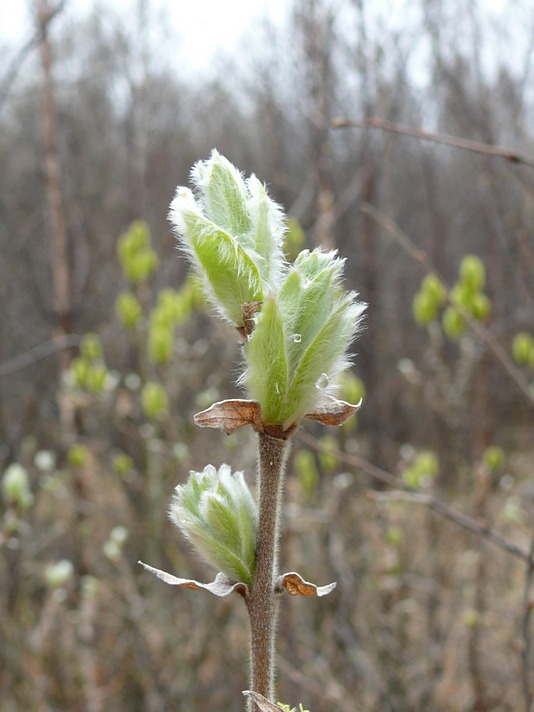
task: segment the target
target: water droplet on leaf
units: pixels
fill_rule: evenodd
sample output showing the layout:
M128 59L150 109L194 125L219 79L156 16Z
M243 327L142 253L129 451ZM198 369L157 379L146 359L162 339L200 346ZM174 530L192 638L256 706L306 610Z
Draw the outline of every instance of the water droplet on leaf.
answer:
M302 341L302 337L300 334L296 333L293 336L293 340L295 343L299 343Z
M317 389L322 390L326 389L329 384L329 378L327 374L323 372L316 382L315 385Z

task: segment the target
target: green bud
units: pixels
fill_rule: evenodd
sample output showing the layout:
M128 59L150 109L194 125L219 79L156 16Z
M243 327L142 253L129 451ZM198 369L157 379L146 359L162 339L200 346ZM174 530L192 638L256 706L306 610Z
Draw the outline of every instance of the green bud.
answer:
M74 444L68 449L67 454L67 460L68 464L74 467L80 467L84 465L87 460L89 454L89 450L85 445L81 444Z
M192 171L192 180L196 188L195 196L189 189L179 187L171 206L170 217L186 253L202 278L207 295L222 316L238 327L243 327L242 305L251 302L262 302L265 289L277 286L282 275L283 257L282 249L285 227L281 210L270 198L261 182L253 175L245 182L234 166L214 150L208 161L197 163Z
M480 624L480 613L473 609L467 609L463 615L463 622L466 627L471 628L477 628Z
M485 285L485 269L482 261L477 255L466 255L462 260L459 271L461 283L471 292L477 292L483 289Z
M174 351L174 330L172 328L151 325L148 336L148 350L150 361L155 364L159 365L169 363L172 359Z
M117 246L117 253L125 275L132 283L140 283L146 281L158 267L158 259L156 254L150 246L150 235L148 227L143 221L135 221L130 227L128 231L119 238Z
M87 387L87 375L90 365L85 359L79 357L73 359L71 363L70 370L72 375L72 379L74 384L77 388L84 389Z
M319 461L322 467L325 472L332 472L338 465L338 459L332 453L337 447L337 439L331 435L325 435L319 440L322 450L319 454Z
M143 411L148 418L156 420L162 419L168 413L168 399L165 390L161 384L154 382L149 382L144 385L141 396Z
M491 309L491 303L489 298L484 293L475 293L471 299L468 307L474 318L479 321L486 321L490 315Z
M423 477L435 478L439 471L439 460L436 454L431 451L424 451L417 454L414 463L417 469Z
M534 352L534 340L530 334L526 332L520 332L514 336L512 345L512 349L514 360L520 365L528 364Z
M118 296L115 303L115 310L117 315L124 327L131 329L135 328L142 314L142 308L140 303L136 296L131 292L123 291Z
M421 326L426 326L437 319L438 314L439 304L432 295L425 291L419 291L415 296L412 305L412 310L415 321Z
M457 340L464 334L466 326L463 318L454 307L449 307L444 311L442 322L444 333L452 340Z
M424 451L417 454L414 458L413 462L406 468L402 474L402 478L407 485L418 489L428 487L439 472L439 461L436 454L430 451Z
M470 310L470 306L473 298L476 293L472 291L470 287L462 283L458 283L451 289L451 300L453 304L467 310Z
M247 385L251 397L259 402L264 422L282 425L285 430L319 405L335 386L338 375L348 367L346 352L361 324L361 315L366 305L356 302L356 293L343 291L341 280L344 261L336 257L336 253L319 250L301 252L277 294L273 292L265 300L261 311L257 316L256 328L251 335L245 353L248 368L242 380Z
M114 470L117 474L122 476L125 475L133 469L133 462L132 457L122 452L115 455L112 460L112 465Z
M96 394L102 393L105 390L108 371L103 363L95 363L89 365L86 372L85 388L89 391Z
M187 484L177 486L172 500L169 515L170 519L193 545L205 561L235 581L251 584L254 572L257 529L257 507L241 472L232 473L228 465L222 464L218 471L211 465L206 466L202 472L191 471Z
M294 460L294 467L298 480L304 495L308 500L313 496L316 491L319 479L319 475L313 453L306 449L300 449L295 453Z
M421 285L421 292L427 295L428 298L438 307L442 306L445 304L447 297L447 291L443 284L435 274L428 274L423 279Z
M490 470L494 471L501 468L504 464L505 459L505 455L503 449L497 446L489 446L485 451L483 455L483 460Z
M386 541L391 545L397 547L403 542L404 538L404 533L402 529L398 526L392 526L387 530L386 535Z
M33 503L34 499L30 486L28 474L25 468L21 465L17 463L12 463L4 472L2 480L2 493L4 502L9 506L13 506L22 512L26 512Z
M96 334L86 334L83 339L80 348L81 357L87 361L94 361L102 358L103 354L102 344L99 338Z

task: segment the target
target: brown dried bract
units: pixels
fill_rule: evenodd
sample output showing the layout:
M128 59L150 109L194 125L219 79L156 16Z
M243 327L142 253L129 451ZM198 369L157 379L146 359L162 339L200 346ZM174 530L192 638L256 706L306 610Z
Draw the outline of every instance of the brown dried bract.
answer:
M237 582L233 581L222 572L218 573L214 581L206 584L190 579L179 578L169 573L153 567L152 567L140 561L138 563L146 570L153 574L158 578L170 585L178 586L195 590L205 590L217 596L222 597L227 596L235 591L246 599L248 596L248 586L241 582Z
M332 396L328 396L319 407L310 413L307 413L304 417L311 420L317 421L325 425L331 425L340 426L360 409L362 401L354 405L336 398Z
M323 586L318 587L314 584L306 581L296 572L290 572L280 575L277 579L275 586L275 592L280 593L285 589L290 595L315 596L320 597L328 594L337 586L336 582Z
M254 302L246 302L241 305L241 307L243 318L243 326L242 328L244 333L247 338L251 335L255 327L255 316L261 309L262 305L262 301L256 301Z
M280 712L281 708L277 705L273 704L260 694L256 692L248 690L244 690L242 694L246 697L251 698L254 702L257 708L262 712Z
M210 427L220 429L229 434L246 425L250 424L257 430L261 429L261 415L259 403L257 401L237 399L230 399L215 403L207 409L194 415L194 422L201 427Z

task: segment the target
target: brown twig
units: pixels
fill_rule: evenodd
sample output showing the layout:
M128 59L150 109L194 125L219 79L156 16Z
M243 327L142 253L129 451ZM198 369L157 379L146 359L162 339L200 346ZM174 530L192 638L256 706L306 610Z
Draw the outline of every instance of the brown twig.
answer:
M452 300L451 291L443 277L435 267L426 252L416 247L411 240L392 219L370 204L365 203L360 206L360 210L371 217L389 233L414 260L419 263L425 271L434 273L440 280L446 289L448 302L454 306L471 329L492 352L507 374L516 384L530 404L534 406L534 395L528 382L500 344L489 331L464 308Z
M434 133L422 129L399 124L377 117L373 117L367 120L353 120L345 118L339 118L332 120L331 127L336 129L341 128L371 128L414 137L420 139L450 146L456 148L504 159L512 163L519 164L534 168L534 160L529 156L508 148L448 135Z
M516 557L527 562L533 562L533 553L524 549L492 529L484 523L456 510L430 494L420 492L415 488L408 485L392 474L374 465L361 456L346 453L336 448L325 448L313 437L300 430L296 433L298 439L316 451L328 453L342 462L363 471L375 480L394 488L417 496L413 501L425 504L428 508L446 519L471 532L483 537L493 544Z
M64 349L69 349L80 344L83 338L82 336L74 334L70 334L59 337L47 342L42 343L28 351L7 361L0 365L0 378L32 365Z
M258 539L256 551L256 567L250 596L247 603L250 622L251 660L251 671L250 688L274 703L274 685L275 639L278 608L274 582L277 576L279 524L281 501L288 447L288 439L277 439L265 433L258 433L259 443L258 483L259 495L259 508ZM252 700L248 708L252 710Z
M532 518L532 527L529 556L526 567L523 603L523 612L521 624L522 650L521 651L523 692L525 704L525 712L532 712L533 706L533 693L531 679L532 670L531 669L532 646L531 631L531 623L533 606L532 597L532 589L534 582L534 515Z
M62 0L49 14L46 20L44 27L39 27L31 37L20 49L10 63L0 85L0 108L7 98L10 90L16 79L26 59L30 54L32 50L39 46L42 38L43 34L50 25L53 20L63 11L67 3L67 0Z

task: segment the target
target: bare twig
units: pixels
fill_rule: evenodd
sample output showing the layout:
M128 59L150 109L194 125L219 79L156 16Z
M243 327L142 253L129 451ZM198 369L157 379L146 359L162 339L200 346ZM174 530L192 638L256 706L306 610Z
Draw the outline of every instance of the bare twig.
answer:
M456 510L430 494L420 492L416 489L408 485L392 474L374 465L361 456L346 453L336 448L322 446L317 439L299 430L296 437L308 446L320 452L326 452L342 462L363 471L375 480L401 491L420 496L412 501L425 504L428 508L446 519L471 532L483 537L505 551L526 562L532 562L533 553L524 549L492 529L484 523Z
M534 513L533 511L532 522L532 527L529 557L526 568L523 603L523 612L521 624L522 650L521 651L523 692L525 704L525 712L532 712L533 706L533 692L531 678L532 673L531 666L532 648L531 625L533 605L532 596L532 590L534 582Z
M67 0L62 0L49 14L43 27L40 27L20 49L10 63L0 85L0 108L5 101L25 61L30 54L32 50L38 47L44 33L53 20L64 10Z
M461 315L464 320L481 341L486 344L508 375L516 384L530 404L534 406L534 395L528 382L500 344L490 332L465 309L451 299L451 291L443 277L435 267L426 252L416 247L411 240L392 219L370 204L365 203L360 206L361 211L368 215L386 230L416 262L420 264L425 271L434 273L440 280L446 289L448 300Z
M373 117L367 120L354 120L343 118L334 119L331 123L332 128L369 128L378 129L447 145L452 147L486 155L502 158L510 162L534 168L534 160L529 156L508 148L448 135L434 133L422 129L399 124L377 117Z
M40 344L28 351L7 361L0 365L0 378L32 365L64 349L69 349L80 344L83 337L75 334L69 334Z

